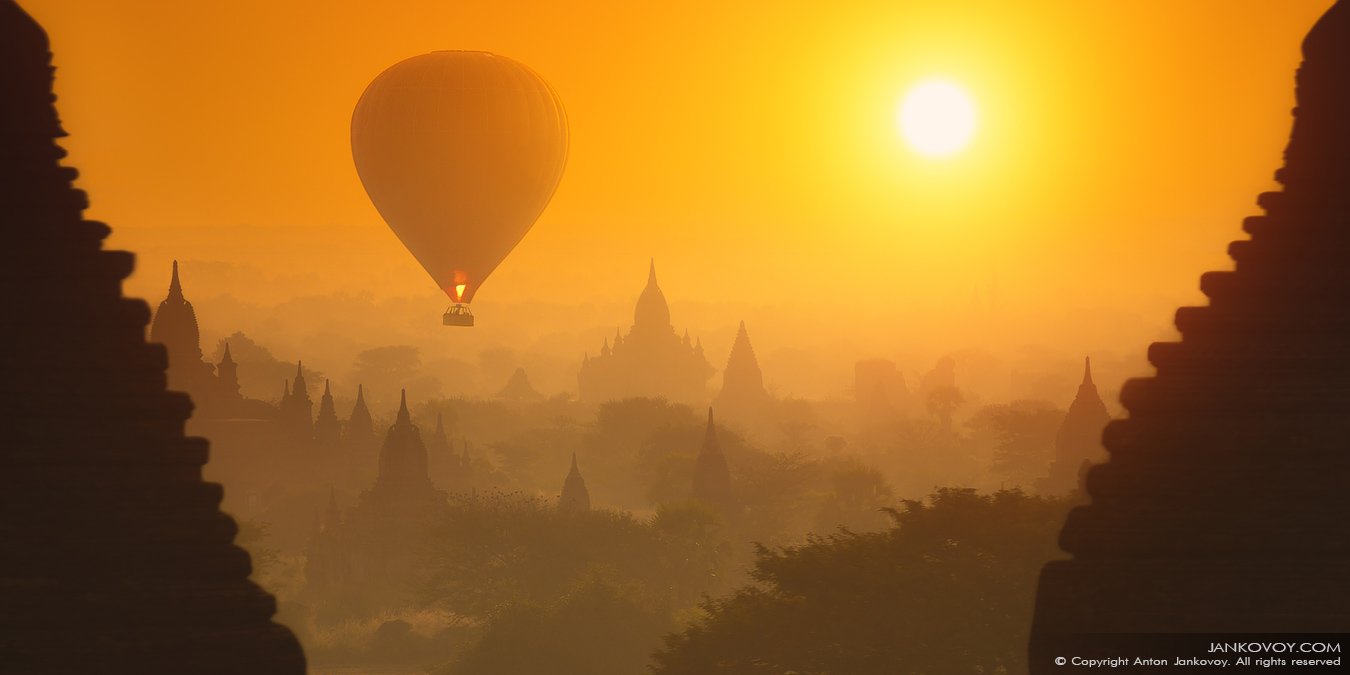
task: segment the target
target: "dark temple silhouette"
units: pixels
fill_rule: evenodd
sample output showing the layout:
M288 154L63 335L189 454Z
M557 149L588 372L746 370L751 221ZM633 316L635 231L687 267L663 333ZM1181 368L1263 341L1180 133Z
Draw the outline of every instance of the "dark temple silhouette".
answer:
M6 553L0 558L0 671L30 673L304 673L306 660L290 630L271 621L275 600L250 581L250 556L232 543L238 527L218 508L223 489L200 478L208 443L183 435L193 405L186 394L166 391L167 349L144 339L150 312L145 302L122 297L120 283L134 269L131 253L100 250L109 227L82 218L87 195L71 186L77 170L59 165L65 153L54 141L64 135L54 107L53 70L46 32L11 0L0 0L0 224L5 240L0 259L3 283L0 336L0 416L7 435L0 447L0 529Z
M1031 641L1031 672L1055 672L1054 649L1091 633L1350 632L1350 456L1347 452L1350 410L1350 277L1345 264L1350 252L1350 6L1338 1L1313 28L1303 43L1304 60L1297 74L1293 129L1277 179L1283 188L1258 198L1266 214L1247 218L1243 226L1251 239L1230 244L1235 271L1206 273L1200 281L1210 305L1180 309L1175 317L1181 341L1153 344L1148 351L1157 376L1129 381L1120 394L1130 418L1109 423L1102 437L1111 459L1089 470L1085 483L1092 502L1071 512L1061 534L1061 547L1074 558L1047 564L1042 573Z

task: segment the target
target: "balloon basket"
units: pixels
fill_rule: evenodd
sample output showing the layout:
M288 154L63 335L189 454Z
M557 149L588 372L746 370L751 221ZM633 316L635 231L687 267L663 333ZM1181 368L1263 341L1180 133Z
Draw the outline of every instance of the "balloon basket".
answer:
M456 303L447 309L443 316L443 325L448 326L453 326L470 327L474 326L474 317L470 310L468 305L464 303Z

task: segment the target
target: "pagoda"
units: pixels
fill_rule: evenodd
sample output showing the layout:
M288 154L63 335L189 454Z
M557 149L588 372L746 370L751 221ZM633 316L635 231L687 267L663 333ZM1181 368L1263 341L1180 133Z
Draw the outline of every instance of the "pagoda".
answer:
M169 291L154 314L150 329L150 341L165 345L168 355L168 375L170 388L185 391L199 399L215 395L215 375L210 364L205 362L200 346L200 333L194 307L185 297L181 286L178 260L173 260Z
M276 601L250 580L251 556L233 543L238 526L219 509L223 488L200 478L208 453L207 441L183 433L193 405L188 395L166 390L167 348L144 338L151 311L144 301L123 297L121 283L135 267L130 253L101 249L109 227L83 218L88 196L71 185L79 173L59 163L66 154L54 141L64 135L54 107L53 71L46 32L11 0L0 0L0 230L7 241L0 251L0 327L0 415L7 439L0 446L0 527L6 552L0 559L0 671L25 673L304 674L305 658L291 631L273 621Z
M742 319L723 375L723 386L713 403L723 413L724 419L747 420L756 420L768 413L772 400L764 386L762 373L749 339L745 323Z
M358 394L344 431L343 439L346 444L357 449L363 449L372 446L377 442L372 417L364 398L363 385L358 384Z
M1076 396L1070 405L1058 430L1055 442L1055 454L1047 476L1037 484L1038 491L1044 494L1066 494L1080 488L1081 476L1091 464L1105 461L1105 451L1101 443L1102 431L1111 418L1092 378L1090 360L1085 357L1084 374Z
M707 382L713 372L699 341L691 342L687 330L682 337L675 332L666 299L658 284L653 260L650 265L647 283L636 304L633 324L627 336L616 330L612 348L607 340L597 357L585 357L578 375L580 398L585 401L600 402L635 397L663 397L676 402L702 404L707 402Z
M303 373L302 362L297 362L296 376L279 404L278 421L281 430L290 440L306 442L313 440L314 432L313 405Z
M539 401L545 398L532 385L524 369L518 367L514 372L504 387L497 394L497 398L508 401L521 402Z
M325 379L325 388L320 403L319 411L313 426L315 444L322 449L330 452L337 448L341 440L341 432L340 423L337 417L330 382Z
M566 477L559 501L558 507L560 511L567 513L583 513L590 510L591 504L589 493L584 480L579 470L575 453L573 453L570 470Z
M711 406L708 410L708 416L704 443L696 458L692 480L691 498L726 513L731 512L734 506L734 500L728 463L719 443Z
M1350 417L1350 275L1344 263L1350 255L1350 67L1350 7L1342 0L1329 9L1303 41L1303 62L1297 73L1293 130L1276 178L1282 189L1259 196L1264 214L1247 218L1243 227L1251 238L1230 244L1235 270L1203 274L1200 285L1210 304L1177 311L1178 342L1152 344L1148 353L1157 375L1127 382L1120 395L1129 418L1108 423L1102 438L1110 460L1088 470L1084 487L1092 502L1071 512L1061 534L1061 545L1073 558L1049 563L1042 572L1031 640L1031 673L1060 672L1052 659L1102 633L1350 633L1350 454L1346 450Z

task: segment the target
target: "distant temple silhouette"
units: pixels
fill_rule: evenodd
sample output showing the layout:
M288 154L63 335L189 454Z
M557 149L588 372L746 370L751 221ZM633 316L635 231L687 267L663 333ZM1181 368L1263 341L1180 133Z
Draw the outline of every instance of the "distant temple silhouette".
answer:
M324 392L321 399L319 411L313 425L314 441L321 448L331 451L339 447L341 443L341 424L337 416L335 404L331 391L331 383L325 380Z
M1085 485L1092 502L1070 512L1060 542L1073 559L1048 563L1041 576L1030 650L1031 673L1060 672L1052 660L1095 633L1350 632L1350 454L1346 450L1350 400L1350 270L1350 51L1350 7L1342 0L1329 9L1302 43L1304 60L1297 74L1293 129L1277 179L1283 188L1257 199L1266 214L1247 218L1243 227L1252 238L1230 244L1235 271L1205 273L1200 284L1211 304L1177 311L1180 342L1152 344L1148 354L1158 373L1153 378L1130 380L1120 394L1130 417L1109 423L1102 439L1111 459L1089 470Z
M712 408L709 408L704 442L699 453L696 457L691 488L691 498L727 514L734 512L736 502L731 483L729 467L724 453L719 442Z
M211 365L204 362L200 341L199 328L193 306L184 296L179 275L179 265L176 259L172 264L171 280L167 296L160 304L154 315L150 330L150 341L163 344L168 351L168 384L170 388L187 392L198 400L215 393L215 374Z
M428 491L433 489L429 476L427 450L417 426L412 423L405 391L401 393L400 407L394 424L387 433L379 458L379 473L372 494L383 502L391 503L419 499Z
M418 554L441 516L448 510L447 496L430 479L428 450L418 426L413 423L404 391L394 424L388 429L379 453L379 472L374 484L360 496L359 502L341 518L333 505L309 548L306 565L307 592L311 597L338 598L337 603L318 609L319 620L329 622L364 615L406 603L411 580L417 573Z
M372 418L364 398L364 389L363 385L358 384L357 397L343 433L343 442L355 450L363 450L373 447L376 442L376 437Z
M121 283L135 267L131 253L101 250L108 226L82 219L88 196L72 186L78 171L59 165L65 153L54 141L65 134L55 112L50 47L44 31L11 0L0 0L0 225L5 237L1 265L4 325L0 329L0 410L7 440L0 447L0 525L7 554L0 556L0 670L27 673L303 674L305 658L291 631L271 621L276 601L248 579L252 569L249 555L233 543L237 524L218 509L223 489L200 478L209 453L206 441L183 433L193 405L188 395L166 390L166 366L179 352L208 369L188 343L195 338L195 321L175 282L160 335L171 347L147 343L148 305L122 296Z
M576 513L590 511L591 503L588 489L578 467L575 453L573 453L569 472L564 482L558 505L560 511L571 513Z
M498 398L509 401L524 402L541 400L545 397L532 387L524 368L517 368L501 391L496 394Z
M237 366L232 357L227 343L221 362L214 367L205 361L200 343L200 333L194 306L186 299L180 279L179 264L176 259L172 264L171 278L168 293L155 312L151 324L149 342L164 344L168 354L168 387L172 390L184 391L191 396L196 407L194 418L225 418L247 416L258 413L260 401L244 399L240 391Z
M768 414L772 400L763 383L763 377L747 332L745 322L741 320L723 375L723 386L713 402L725 419L742 420L757 420Z
M302 362L297 362L296 375L290 382L288 391L279 402L278 423L284 435L295 441L311 441L314 433L313 402L308 391L308 386L304 376Z
M1085 358L1083 379L1058 431L1055 442L1055 455L1049 468L1048 474L1037 486L1038 491L1044 494L1067 494L1080 487L1081 479L1088 465L1105 461L1106 454L1101 442L1102 431L1110 419L1110 415L1092 379L1090 359Z
M676 402L702 404L707 402L707 382L714 371L704 355L701 341L691 343L687 330L682 338L675 333L666 300L657 283L655 268L652 260L647 283L637 302L634 323L627 336L617 332L612 347L607 340L597 357L585 356L578 377L580 396L583 401L599 402L634 397L663 397Z

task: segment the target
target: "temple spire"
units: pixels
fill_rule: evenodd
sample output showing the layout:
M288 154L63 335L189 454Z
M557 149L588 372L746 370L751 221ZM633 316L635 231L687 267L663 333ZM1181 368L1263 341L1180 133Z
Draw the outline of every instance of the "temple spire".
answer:
M359 449L363 446L374 445L376 438L372 418L364 398L363 385L358 384L358 393L346 426L344 439L350 445L355 445Z
M407 403L406 392L406 388L401 391L401 397L400 408L397 415L396 424L401 425L407 425L411 424L410 414Z
M691 493L693 499L727 512L731 510L733 502L729 468L718 439L712 407L709 407L704 442L695 462Z
M216 387L219 395L226 400L236 401L242 398L237 373L238 367L231 354L229 343L226 342L221 360L216 367Z
M658 284L654 264L654 258L650 264L647 283L639 298L635 310L633 331L637 333L647 331L672 331L669 308L665 297Z
M324 393L321 399L319 412L314 424L314 434L316 442L322 447L331 448L337 445L341 439L341 427L335 409L335 403L332 395L330 382L326 378Z
M589 511L591 505L589 493L579 469L575 452L572 454L570 470L565 480L559 503L559 511L577 513Z
M1106 454L1101 442L1103 429L1110 420L1110 415L1092 379L1089 357L1085 357L1083 380L1058 429L1055 442L1055 453L1047 475L1037 482L1037 491L1047 494L1067 494L1080 487L1083 474L1088 466L1106 460Z
M405 500L407 490L418 492L431 487L428 469L428 451L417 426L412 424L405 390L401 391L400 405L395 424L389 428L380 452L378 477L375 489L386 496L380 499Z
M741 320L738 331L725 368L723 372L723 385L714 402L717 407L724 411L724 417L743 420L757 417L765 413L771 400L763 383L763 377L747 332L745 321Z
M168 292L169 298L181 301L183 298L183 294L179 277L179 271L178 262L176 259L172 261L172 267L171 280Z

